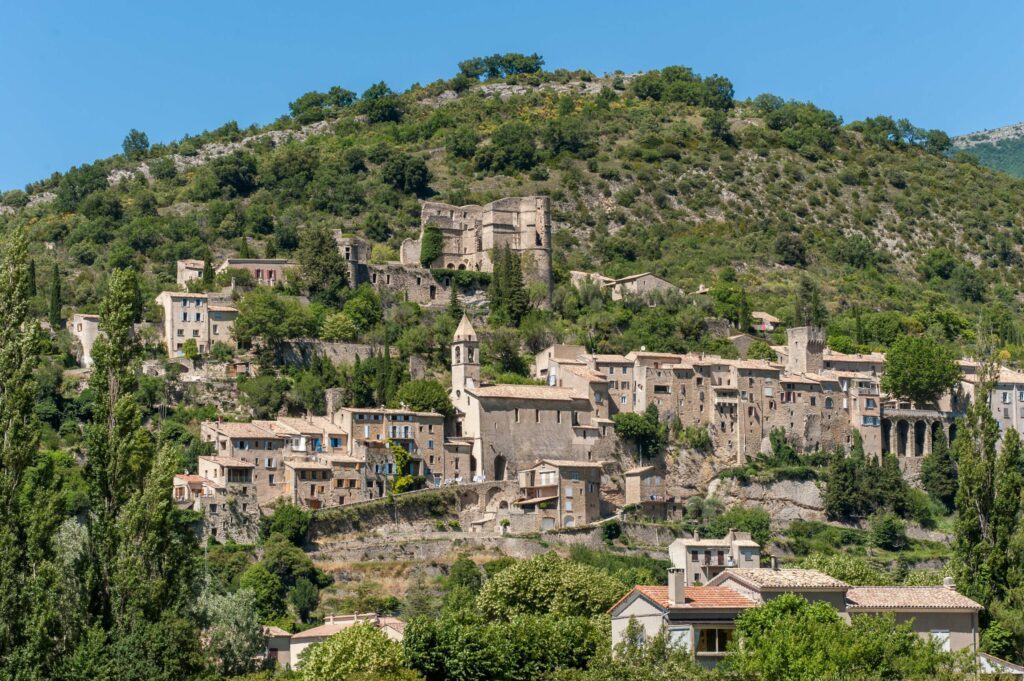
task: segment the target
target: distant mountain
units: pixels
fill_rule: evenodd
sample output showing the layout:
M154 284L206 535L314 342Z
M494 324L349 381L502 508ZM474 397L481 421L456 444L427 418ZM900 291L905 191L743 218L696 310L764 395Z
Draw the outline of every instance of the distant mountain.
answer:
M995 129L985 130L954 138L954 149L965 152L975 157L985 166L1019 177L1024 177L1024 122Z

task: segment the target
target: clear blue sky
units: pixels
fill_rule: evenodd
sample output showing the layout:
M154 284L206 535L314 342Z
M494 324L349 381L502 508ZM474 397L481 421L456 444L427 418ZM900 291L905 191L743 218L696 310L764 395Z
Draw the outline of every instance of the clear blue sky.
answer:
M858 3L733 1L628 2L549 0L545 2L336 2L188 0L170 3L11 1L4 7L0 37L0 189L18 187L74 165L117 153L125 133L134 126L147 132L151 141L168 141L236 120L242 125L270 122L287 110L287 103L302 93L339 84L357 92L382 79L397 89L454 75L458 60L505 51L540 52L550 68L587 68L598 74L621 69L627 72L680 64L730 77L740 98L767 91L830 108L848 121L881 113L909 117L916 125L959 133L1024 121L1024 3L1013 1L983 3L862 1Z

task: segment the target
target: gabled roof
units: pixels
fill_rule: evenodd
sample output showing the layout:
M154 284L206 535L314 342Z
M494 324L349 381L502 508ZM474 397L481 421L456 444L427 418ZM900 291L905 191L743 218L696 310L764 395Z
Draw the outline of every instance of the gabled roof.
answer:
M866 587L851 587L847 593L847 608L850 612L884 610L955 610L978 611L983 609L981 605L951 588L943 586L870 586Z
M504 384L500 385L467 388L467 391L479 398L503 398L533 400L573 401L577 396L574 389L541 385L528 385Z
M458 341L459 340L476 341L478 338L474 327L466 314L463 314L462 318L454 334L454 340Z
M214 429L219 435L234 438L268 438L277 437L277 433L267 428L255 423L231 422L205 422L204 426Z
M770 569L748 568L732 568L722 572L709 581L709 585L718 586L731 577L755 589L780 590L800 589L813 590L846 590L850 588L848 584L817 570L809 569Z
M713 586L687 586L684 590L685 604L671 604L669 600L669 590L667 586L636 586L608 610L612 612L632 598L638 596L642 597L664 610L680 611L695 610L744 609L757 606L753 601L734 590L727 587Z
M762 311L752 311L750 314L751 317L755 319L759 319L765 322L776 324L780 323L780 319L766 312Z
M603 468L603 464L597 462L577 460L565 459L543 458L538 461L534 468L538 465L546 463L547 464L558 467L596 468Z
M207 461L228 468L255 468L255 464L231 457L223 456L198 456L199 460Z

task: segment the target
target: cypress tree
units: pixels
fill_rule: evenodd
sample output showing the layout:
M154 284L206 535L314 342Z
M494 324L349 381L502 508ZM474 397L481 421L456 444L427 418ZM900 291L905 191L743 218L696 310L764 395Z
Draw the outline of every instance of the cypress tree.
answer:
M464 311L463 307L458 297L458 287L456 282L452 281L450 289L450 296L447 308L447 313L450 318L457 323L460 321Z
M35 264L34 260L29 260L28 265L28 292L27 294L30 299L37 295L36 272Z
M50 295L49 312L49 321L52 329L55 331L60 328L61 320L61 284L59 268L55 262L52 269L52 279Z
M215 281L215 274L208 256L204 261L202 276L202 282L205 287L212 287Z
M933 439L932 450L922 461L921 474L922 485L929 495L948 509L953 507L957 489L957 471L944 433L940 429Z
M512 325L517 326L529 308L529 296L525 287L522 270L522 260L520 254L512 252L510 248L506 252L507 261L506 268L507 282L506 286L508 315Z

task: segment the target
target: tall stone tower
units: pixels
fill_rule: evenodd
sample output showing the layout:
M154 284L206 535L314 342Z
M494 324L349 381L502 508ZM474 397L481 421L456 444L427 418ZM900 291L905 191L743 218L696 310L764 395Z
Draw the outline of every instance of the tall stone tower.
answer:
M787 351L786 372L793 374L821 373L823 367L823 352L825 344L825 335L824 330L818 327L807 326L787 329Z
M452 358L452 391L453 397L458 397L465 388L473 388L479 385L480 379L479 341L474 328L468 317L464 314L455 332L451 346Z

